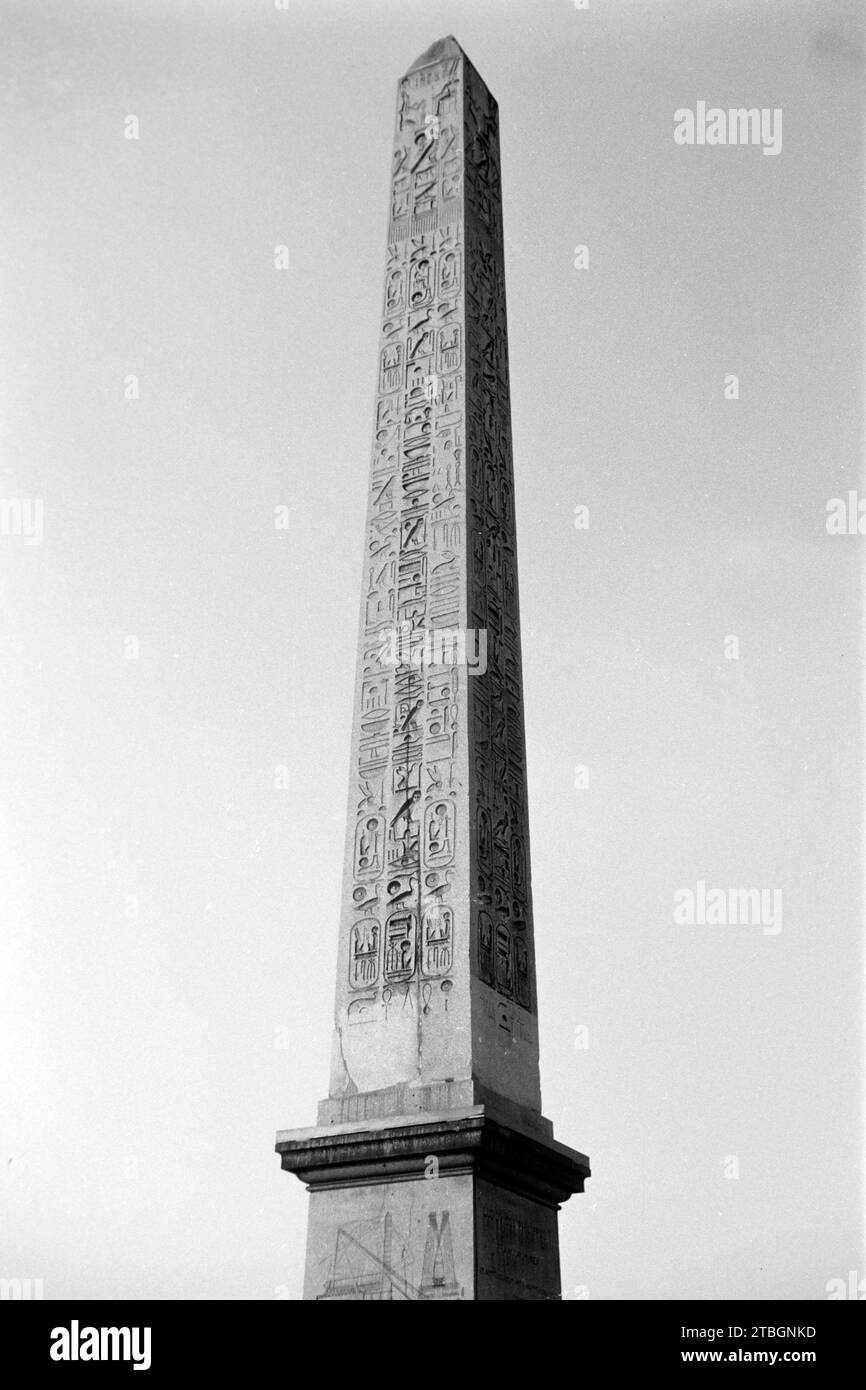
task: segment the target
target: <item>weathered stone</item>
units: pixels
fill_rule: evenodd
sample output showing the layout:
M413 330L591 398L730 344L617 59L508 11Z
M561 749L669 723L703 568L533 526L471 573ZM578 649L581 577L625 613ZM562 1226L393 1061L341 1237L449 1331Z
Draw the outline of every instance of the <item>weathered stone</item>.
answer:
M429 47L399 83L362 595L330 1092L319 1108L319 1129L278 1136L283 1166L308 1181L312 1193L305 1298L558 1298L557 1206L589 1176L586 1158L555 1143L541 1109L513 488L497 105L451 36Z

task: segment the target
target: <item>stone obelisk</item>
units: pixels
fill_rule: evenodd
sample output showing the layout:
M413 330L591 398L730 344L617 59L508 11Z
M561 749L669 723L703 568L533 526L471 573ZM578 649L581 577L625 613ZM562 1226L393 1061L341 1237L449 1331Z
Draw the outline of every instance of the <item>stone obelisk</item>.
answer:
M544 1300L560 1298L557 1209L590 1175L587 1157L557 1143L541 1109L515 533L497 103L451 36L430 47L399 81L366 532L330 1090L315 1127L277 1135L283 1169L298 1174L311 1191L304 1299L413 1299Z

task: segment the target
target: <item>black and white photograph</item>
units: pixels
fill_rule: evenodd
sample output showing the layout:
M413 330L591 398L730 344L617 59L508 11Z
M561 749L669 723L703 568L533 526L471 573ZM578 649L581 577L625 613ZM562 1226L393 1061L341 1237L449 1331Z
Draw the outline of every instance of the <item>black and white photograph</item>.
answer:
M0 472L2 1017L0 1296L26 1372L220 1370L239 1317L277 1372L293 1303L327 1301L571 1301L561 1332L623 1343L621 1367L806 1362L827 1372L851 1330L849 1303L864 1301L863 758L864 8L854 0L1 0L3 334ZM210 1363L170 1341L190 1303L200 1304Z

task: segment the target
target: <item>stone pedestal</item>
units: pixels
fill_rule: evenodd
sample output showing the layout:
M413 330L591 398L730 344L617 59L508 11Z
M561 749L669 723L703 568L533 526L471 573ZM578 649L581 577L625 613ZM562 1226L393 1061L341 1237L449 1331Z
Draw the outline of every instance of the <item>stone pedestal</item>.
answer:
M560 1202L582 1189L589 1172L588 1159L548 1138L521 1132L494 1118L487 1106L478 1105L437 1114L394 1116L375 1122L320 1127L278 1135L277 1149L284 1168L305 1180L311 1193L304 1300L414 1299L555 1300L561 1296L556 1213Z

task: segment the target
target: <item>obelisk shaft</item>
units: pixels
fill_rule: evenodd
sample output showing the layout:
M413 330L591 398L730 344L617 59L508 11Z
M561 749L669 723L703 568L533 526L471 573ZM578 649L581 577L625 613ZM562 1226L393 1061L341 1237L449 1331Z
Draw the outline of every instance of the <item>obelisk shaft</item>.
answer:
M405 76L398 97L369 499L330 1098L322 1117L346 1119L403 1111L407 1086L423 1106L422 1088L474 1081L537 1112L540 1108L527 823L496 102L456 45Z

